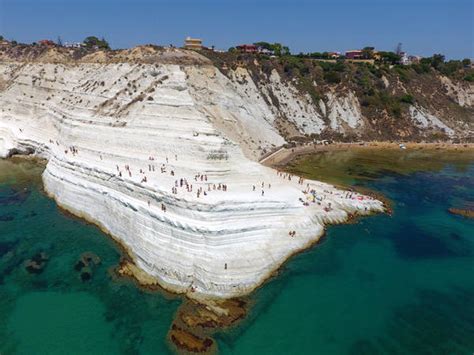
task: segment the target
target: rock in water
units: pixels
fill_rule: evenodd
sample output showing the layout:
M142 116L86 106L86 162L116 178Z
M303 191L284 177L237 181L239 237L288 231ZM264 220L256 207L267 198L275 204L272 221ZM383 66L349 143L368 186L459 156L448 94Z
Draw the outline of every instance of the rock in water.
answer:
M29 273L34 274L38 274L42 273L44 269L49 258L48 257L45 252L42 252L35 254L32 258L27 260L25 264L25 268Z
M450 208L448 210L451 214L458 215L468 218L474 218L474 210L468 209Z

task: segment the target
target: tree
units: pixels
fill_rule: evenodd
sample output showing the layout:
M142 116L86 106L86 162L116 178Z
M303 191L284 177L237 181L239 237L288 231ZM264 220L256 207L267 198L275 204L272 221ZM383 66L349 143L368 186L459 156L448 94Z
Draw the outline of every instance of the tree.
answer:
M401 58L400 56L393 52L388 52L382 51L377 53L381 56L380 57L382 62L387 63L394 65L399 63Z
M373 59L374 53L374 47L364 47L362 50L362 57L365 59Z
M274 54L278 56L282 56L289 55L290 53L289 47L283 45L279 43L273 43L273 44L266 42L255 42L254 45L274 52Z
M1 34L0 36L0 41L3 41L4 39L4 38Z
M453 74L463 68L463 65L461 61L457 60L451 60L439 66L438 70L442 73L448 76Z
M471 63L471 60L468 58L466 58L462 60L462 63L464 67L469 67Z
M97 37L93 36L89 36L83 41L84 45L88 48L93 48L95 47L101 49L110 49L109 43L103 38L99 40Z
M267 50L273 50L273 45L267 42L261 41L262 42L257 42L253 44L257 46L258 47L260 47Z
M441 54L434 54L431 58L431 66L436 69L437 69L443 64L445 60L445 56Z
M312 52L314 53L310 53L309 56L310 58L314 58L319 59L322 57L322 53L318 52Z
M62 40L60 36L58 36L57 43L58 46L62 46L63 44Z

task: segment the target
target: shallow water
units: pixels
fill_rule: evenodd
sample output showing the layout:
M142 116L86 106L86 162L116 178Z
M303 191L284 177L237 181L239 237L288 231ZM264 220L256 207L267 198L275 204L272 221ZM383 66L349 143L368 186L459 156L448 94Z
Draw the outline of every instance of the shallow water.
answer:
M302 353L337 354L472 354L474 348L474 221L451 215L446 210L453 205L462 206L474 202L474 158L469 165L465 160L452 162L446 161L437 169L413 173L412 168L420 163L410 158L403 164L404 168L410 167L410 171L389 172L389 159L399 160L398 156L384 155L381 165L378 155L344 154L337 156L344 164L333 164L331 169L340 183L350 181L360 186L367 187L382 193L393 201L393 216L383 215L361 219L355 224L330 227L322 243L288 262L279 276L256 293L257 305L245 325L234 331L220 336L220 347L224 353L241 354L255 353L278 354ZM311 157L299 162L306 171L307 177L322 174L319 167L329 156ZM352 173L357 164L357 174Z
M142 292L132 284L123 280L116 281L111 275L110 269L118 264L121 252L112 241L95 227L62 213L53 202L42 193L39 175L42 168L28 162L13 163L9 161L0 161L0 216L9 216L14 218L0 223L0 315L0 354L54 354L169 353L166 341L166 335L176 310L181 302L179 298L167 299L160 294ZM84 282L75 267L83 252L92 252L100 257L101 263L91 269L92 278ZM32 274L26 272L24 262L39 252L45 252L49 258L42 273Z
M472 354L474 345L474 221L448 214L446 208L474 203L474 160L450 163L450 158L433 168L418 164L425 171L390 171L390 157L384 155L382 163L373 155L362 157L333 156L332 161L345 162L331 165L333 177L338 166L338 182L355 184L379 191L393 201L393 216L382 215L361 219L355 224L330 227L324 240L317 246L295 257L283 267L280 274L251 296L255 304L248 317L235 329L218 334L219 350L225 354L287 354L291 353L324 354ZM95 227L65 215L41 191L40 175L42 167L26 162L0 161L0 315L0 354L44 354L169 353L166 334L181 300L139 290L132 283L112 278L110 271L120 260L120 251L112 241ZM92 252L101 258L101 264L91 267L91 279L83 281L75 266L83 252ZM48 259L42 273L32 275L26 271L24 262L40 252L47 253ZM300 162L309 175L321 174L319 157L311 157L312 162ZM416 161L408 159L403 165L417 165ZM347 172L357 166L357 175Z

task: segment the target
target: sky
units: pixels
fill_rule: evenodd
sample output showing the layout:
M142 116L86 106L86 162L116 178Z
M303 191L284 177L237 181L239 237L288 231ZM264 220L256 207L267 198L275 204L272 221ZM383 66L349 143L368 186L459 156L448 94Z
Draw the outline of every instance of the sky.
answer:
M82 0L0 0L0 34L9 39L27 43L45 39L57 39L59 35L63 41L81 41L90 34L106 38L113 48L126 48L142 44L153 44L182 46L185 36L202 38L205 45L225 49L239 44L260 41L279 42L289 46L292 52L341 51L373 46L380 50L395 50L397 43L402 43L402 49L410 54L428 56L439 52L451 59L474 58L474 0L312 0Z

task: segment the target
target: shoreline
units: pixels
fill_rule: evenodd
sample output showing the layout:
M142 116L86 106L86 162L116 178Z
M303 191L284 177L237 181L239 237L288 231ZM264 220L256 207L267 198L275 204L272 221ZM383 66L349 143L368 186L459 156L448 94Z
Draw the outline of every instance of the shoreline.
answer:
M342 151L350 149L359 150L384 150L413 151L430 151L434 150L451 151L474 151L474 143L449 143L445 142L421 143L414 142L400 143L376 141L370 142L354 142L350 143L338 142L325 145L317 144L313 143L301 145L291 148L286 148L282 147L276 151L259 161L263 165L275 168L280 168L298 157L315 153L337 151ZM401 149L400 144L404 145L407 149Z
M242 320L249 311L251 302L245 302L243 306L236 310L240 316L226 325L224 320L231 308L226 308L227 302L238 302L244 298L250 297L259 289L263 287L273 279L279 276L285 264L289 262L292 258L309 250L321 243L327 236L327 228L332 225L357 223L360 217L372 216L380 213L372 212L367 214L352 214L348 213L347 217L343 222L337 223L324 224L321 232L307 243L284 258L268 274L264 279L249 292L227 298L202 297L193 294L188 290L179 290L169 286L142 271L135 261L131 252L103 226L93 218L77 211L73 208L61 205L52 193L47 191L41 178L42 192L49 198L53 199L61 212L68 216L76 218L82 222L96 226L109 237L122 255L118 264L110 270L112 277L116 277L118 282L122 281L129 282L144 292L157 292L165 298L182 298L183 303L178 309L168 332L168 342L178 349L189 349L189 343L203 342L211 344L207 349L213 349L216 344L214 336L215 332L235 326ZM216 320L216 324L205 331L188 326L178 318L189 317L193 314L200 314L199 308L207 310L206 318L203 318L203 322L210 317ZM390 202L380 197L373 191L360 191L353 189L383 201L384 213L391 214ZM16 156L15 159L42 162L44 163L44 159L36 159L30 156ZM343 150L352 145L336 145L333 150ZM347 190L350 186L339 186L331 184L340 188ZM364 148L380 149L378 145ZM176 337L181 337L177 341Z
M164 294L182 296L203 304L211 302L248 296L261 287L279 271L283 265L295 256L315 246L325 237L327 226L351 223L361 217L372 216L380 212L373 212L366 214L349 214L345 220L338 223L329 223L324 225L320 234L315 236L300 248L281 260L268 274L262 281L250 290L224 298L198 295L187 289L176 288L149 275L138 266L131 252L103 226L93 218L61 204L46 188L41 178L41 190L49 198L53 199L61 211L67 215L89 224L94 225L110 238L122 253L121 259L114 271L117 276L129 279L142 289L153 292L159 292ZM400 150L398 143L384 142L371 142L366 144L354 143L335 143L327 145L307 145L281 150L283 153L277 154L276 162L273 158L271 167L280 169L291 161L300 156L329 151L343 151L348 149L367 150L379 150L383 149ZM458 151L474 150L474 144L470 143L462 144L438 143L406 143L406 149ZM350 189L377 199L383 203L384 211L382 212L390 215L392 211L391 206L392 201L372 190L361 189L353 186L329 183L337 188L346 190ZM47 162L45 158L29 155L14 155L5 160L30 161L45 166Z
M60 203L54 194L47 190L42 178L41 179L41 191L48 198L52 199L58 207L61 212L70 217L76 218L81 221L99 228L105 235L109 237L122 253L121 259L114 271L118 276L131 279L136 283L139 288L153 292L167 293L179 296L184 296L189 299L207 305L211 303L244 297L249 295L262 286L277 273L279 269L293 257L311 248L319 243L325 236L327 227L333 225L349 223L358 218L363 217L370 216L381 213L389 213L390 209L385 200L383 201L383 211L379 212L374 211L366 213L347 213L347 217L343 221L324 224L319 234L315 232L314 236L299 248L288 255L272 268L264 278L250 290L247 289L238 293L233 294L228 297L223 297L204 295L192 292L188 289L177 288L163 280L154 277L141 270L131 252L121 241L112 234L98 221L92 217L73 208ZM47 160L39 157L28 155L17 155L7 158L7 160L22 160L31 161L45 166ZM338 187L332 183L333 186L347 190L347 186Z

